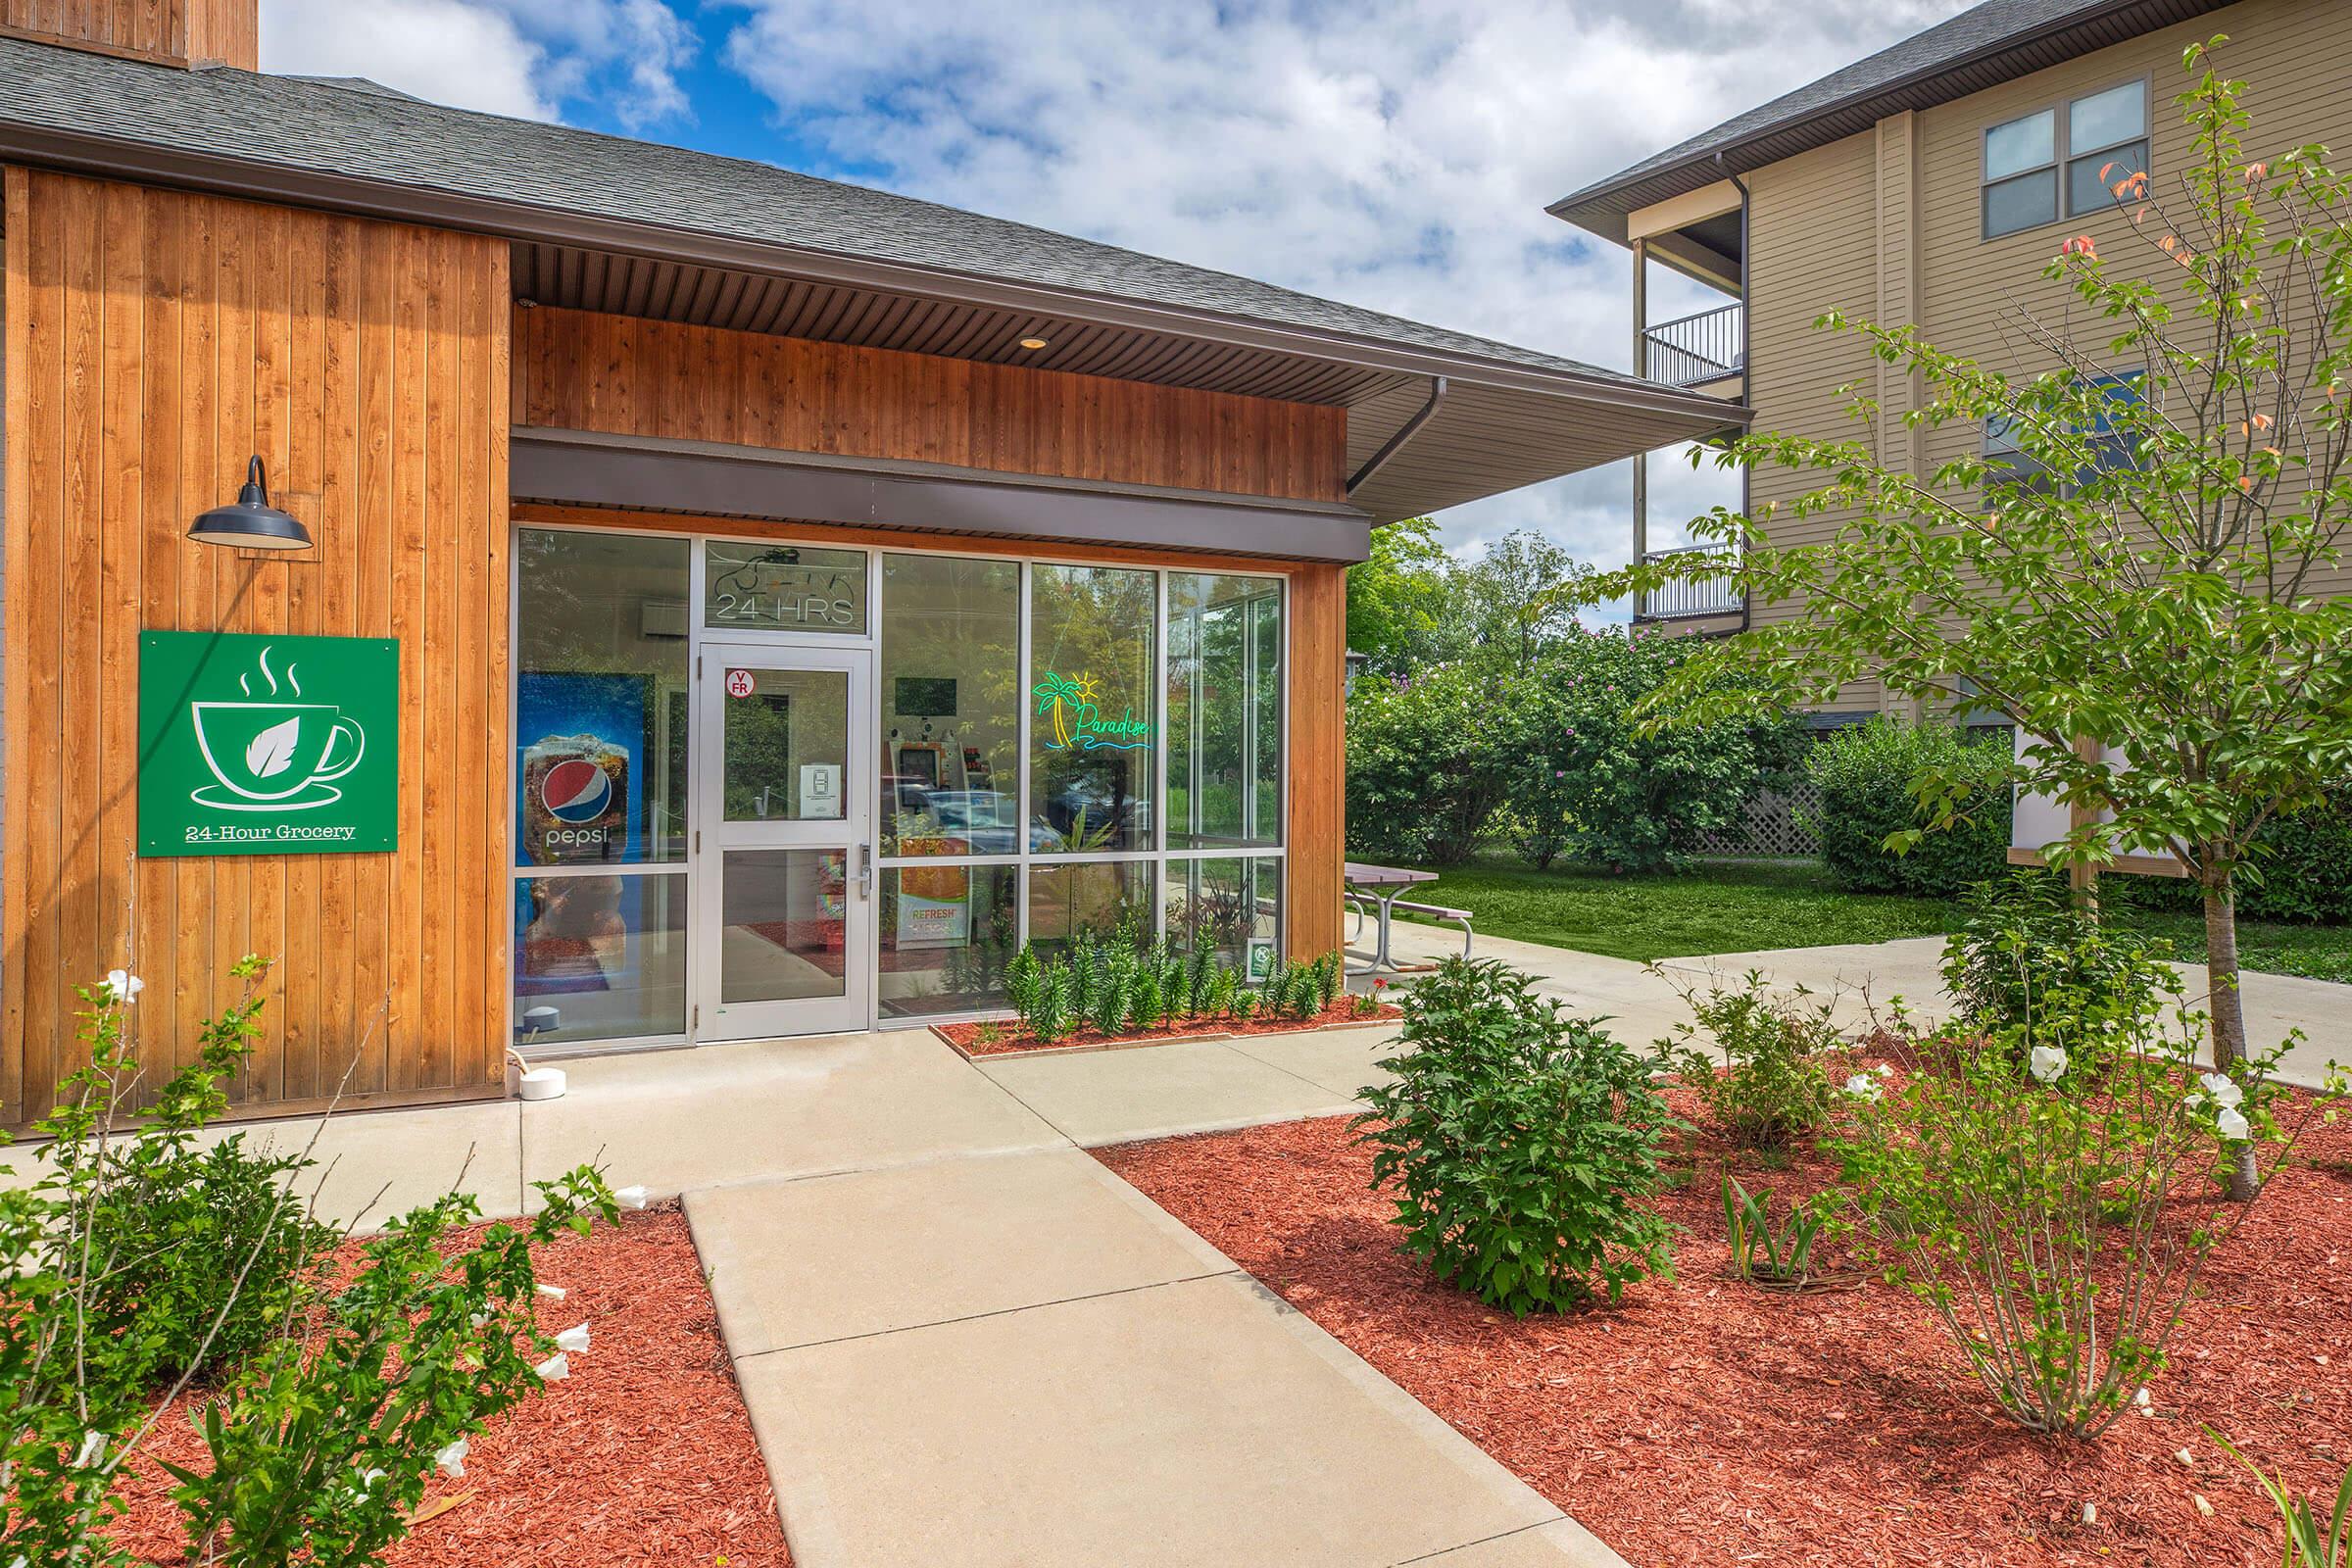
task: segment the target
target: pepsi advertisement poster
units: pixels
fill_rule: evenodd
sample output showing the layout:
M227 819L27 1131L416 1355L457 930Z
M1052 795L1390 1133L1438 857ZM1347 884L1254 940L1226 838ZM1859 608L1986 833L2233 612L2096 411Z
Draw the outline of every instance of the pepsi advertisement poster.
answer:
M647 859L645 806L638 794L644 779L651 684L644 676L618 674L523 673L517 681L516 736L520 746L517 837L518 856L523 865L634 864Z

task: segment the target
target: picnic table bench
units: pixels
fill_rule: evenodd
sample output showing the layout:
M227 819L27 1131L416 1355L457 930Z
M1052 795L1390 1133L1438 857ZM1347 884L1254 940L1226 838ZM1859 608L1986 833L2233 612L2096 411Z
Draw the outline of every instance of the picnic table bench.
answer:
M1367 900L1378 902L1377 937L1373 960L1358 973L1374 973L1396 969L1390 949L1394 911L1400 909L1460 925L1464 935L1463 957L1470 957L1473 940L1472 911L1402 900L1401 895L1414 886L1438 880L1436 872L1351 861L1344 863L1345 899L1357 917L1356 931L1360 934Z

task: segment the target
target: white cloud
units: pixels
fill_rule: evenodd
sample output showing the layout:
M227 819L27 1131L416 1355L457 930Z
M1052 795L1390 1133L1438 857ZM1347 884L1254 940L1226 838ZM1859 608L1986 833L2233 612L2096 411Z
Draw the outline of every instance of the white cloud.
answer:
M524 118L554 120L557 109L538 84L546 64L545 50L522 35L511 20L488 7L462 0L370 0L365 5L318 5L315 0L263 0L260 23L261 68L273 73L365 77L440 103Z
M930 0L874 9L841 0L736 0L744 13L722 54L773 101L800 138L889 188L1230 270L1611 366L1630 363L1628 255L1548 218L1546 202L1958 9L1965 0L1822 0L1802 8L1765 0L1613 0L1570 6L1537 0L1369 0L1344 9L1306 0L1173 0L1148 8L1045 0L1022 6L1017 29L1000 9ZM1622 466L1456 510L1445 518L1448 542L1472 546L1515 525L1539 525L1595 561L1624 554L1631 481ZM1738 496L1737 483L1653 459L1653 514L1669 521ZM1666 281L1653 316L1701 304L1698 290Z
M363 4L321 4L317 0L262 0L262 69L278 73L364 76L432 101L524 118L556 120L564 101L592 98L611 116L631 128L686 117L691 107L677 77L698 49L695 33L662 0L368 0Z

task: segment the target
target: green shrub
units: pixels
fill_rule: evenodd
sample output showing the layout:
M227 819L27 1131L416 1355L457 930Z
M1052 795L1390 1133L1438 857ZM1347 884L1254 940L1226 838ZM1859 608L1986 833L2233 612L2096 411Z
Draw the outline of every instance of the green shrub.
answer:
M1735 825L1752 795L1799 765L1805 741L1795 715L1756 701L1754 717L1647 728L1637 709L1690 657L1690 643L1673 637L1572 627L1536 660L1512 700L1527 706L1518 730L1504 730L1495 741L1525 753L1502 821L1522 857L1543 869L1557 856L1616 873L1653 873L1670 869L1697 849L1702 833ZM1709 690L1737 686L1738 677L1725 677Z
M1712 982L1703 994L1693 989L1681 992L1694 1021L1674 1026L1674 1039L1658 1042L1661 1051L1704 1105L1711 1120L1736 1143L1776 1151L1828 1125L1834 1109L1833 1071L1843 1044L1832 1020L1833 1003L1808 1004L1809 993L1799 986L1789 998L1775 994L1759 971L1749 970L1736 991ZM1711 1038L1713 1051L1698 1043Z
M1526 769L1532 701L1524 677L1478 662L1434 663L1399 681L1361 680L1348 705L1346 787L1349 842L1368 854L1442 864L1466 861Z
M1978 882L2004 874L2011 827L2006 772L2010 752L2000 740L1971 743L1954 727L1881 719L1837 731L1814 747L1806 765L1822 796L1819 813L1805 821L1819 841L1823 859L1841 889L1857 892L1896 892L1927 897L1950 898ZM1920 807L1916 781L1929 775L1951 779L1971 792L1964 813L1938 825ZM1889 838L1919 834L1907 850L1888 849Z
M1428 1260L1437 1276L1515 1314L1584 1305L1600 1295L1615 1302L1628 1285L1649 1275L1671 1276L1671 1226L1642 1201L1661 1186L1657 1150L1671 1119L1651 1081L1651 1064L1588 1020L1566 1016L1557 1003L1537 994L1532 977L1492 961L1447 960L1405 995L1400 1053L1382 1063L1394 1080L1365 1094L1368 1110L1354 1121L1360 1141L1374 1148L1373 1185L1394 1188L1403 1250Z
M139 983L122 970L80 993L90 1064L65 1080L57 1107L34 1126L51 1140L42 1174L0 1195L0 1338L2 1549L16 1562L126 1562L104 1537L121 1514L124 1480L151 1459L171 1478L193 1560L229 1568L283 1568L292 1563L374 1564L407 1528L437 1463L458 1464L466 1439L543 1385L542 1357L560 1348L538 1332L531 1245L617 1212L617 1199L591 1168L539 1187L545 1207L529 1224L464 1242L450 1233L477 1213L470 1198L452 1196L393 1220L348 1280L313 1266L329 1233L307 1218L293 1181L312 1161L192 1151L195 1136L226 1109L221 1086L252 1052L264 962L248 956L231 969L247 986L240 1000L201 1028L198 1059L162 1085L154 1111L136 1120L119 1111L140 1075L126 1025ZM168 1401L204 1372L212 1383L196 1428L205 1462L181 1467L141 1451Z
M2135 1389L2159 1371L2206 1258L2252 1206L2228 1200L2222 1183L2250 1146L2273 1170L2294 1142L2275 1113L2284 1091L2269 1078L2285 1045L2224 1073L2196 1074L2191 1065L2204 1019L2175 1012L2182 986L2171 969L2156 969L2143 990L2115 994L2058 989L2037 1003L2035 1031L2010 1025L1986 1035L1966 1019L1921 1043L1920 1059L1932 1064L1896 1087L1865 1074L1849 1082L1854 1125L1837 1146L1858 1219L1861 1255L1922 1300L2008 1417L2035 1432L2094 1436L2119 1416Z
M2248 860L2240 867L2234 883L2236 914L2241 918L2288 923L2352 925L2352 786L2343 786L2322 802L2272 818L2257 831ZM2192 881L2180 878L2118 876L2102 880L2101 899L2116 906L2182 912L2201 909L2202 892Z
M2103 1004L2116 1004L2155 988L2154 970L2170 944L2116 937L2096 919L2072 906L2063 880L2047 873L2017 873L1980 884L1964 895L1964 920L1944 944L1941 970L1946 989L1969 1016L1995 1028L2014 1027L2033 1035L2038 1018L2048 1029L2062 1028L2067 1018L2044 1004L2060 995L2086 996Z
M1005 985L1007 1001L1021 1023L1027 1026L1038 1004L1042 963L1034 944L1024 944L1006 966Z

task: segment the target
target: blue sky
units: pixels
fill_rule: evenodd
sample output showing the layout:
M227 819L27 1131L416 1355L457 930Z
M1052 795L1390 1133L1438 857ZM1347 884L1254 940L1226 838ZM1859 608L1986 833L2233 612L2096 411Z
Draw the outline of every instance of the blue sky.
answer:
M1285 0L1027 1L1017 9L959 0L261 0L265 70L365 75L426 98L754 158L1084 235L1618 368L1630 362L1629 258L1544 216L1545 202L1960 9L1962 0ZM1536 528L1603 564L1624 556L1630 480L1622 464L1455 510L1441 518L1448 544L1468 552L1514 526ZM1655 516L1686 515L1737 495L1725 480L1662 460L1652 465ZM1693 284L1653 276L1653 319L1711 303Z

